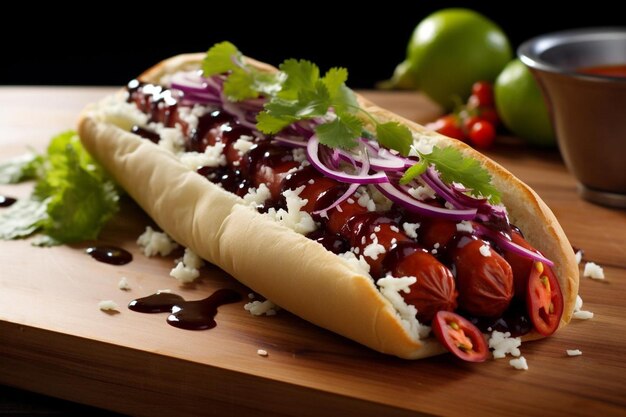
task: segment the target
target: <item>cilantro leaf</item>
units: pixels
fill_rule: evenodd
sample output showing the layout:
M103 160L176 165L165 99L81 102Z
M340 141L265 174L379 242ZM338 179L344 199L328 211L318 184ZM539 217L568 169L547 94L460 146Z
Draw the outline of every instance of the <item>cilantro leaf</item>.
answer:
M7 240L27 237L39 229L48 216L47 211L47 200L41 201L31 197L29 198L21 199L7 209L3 209L0 213L0 239Z
M41 166L43 160L42 157L34 153L28 153L16 157L1 163L0 164L0 184L11 184L30 179L34 179L37 175L38 170Z
M301 91L310 90L315 90L319 77L319 68L312 62L305 60L288 59L279 65L279 69L287 76L278 95L284 99L289 99L293 100L297 98Z
M41 241L49 244L67 243L96 238L103 225L117 212L119 196L114 184L107 174L92 158L82 146L76 132L68 131L53 138L43 158L40 177L30 198L21 200L8 209L0 212L0 238L5 239L24 237L38 231L44 232L48 236Z
M254 82L254 78L252 74L240 68L235 68L226 80L224 84L224 92L229 100L234 101L240 101L251 98L255 98L259 95L258 91L253 88Z
M319 140L323 144L330 147L348 149L357 145L357 138L359 137L363 127L363 122L358 118L350 114L337 115L336 120L317 126L315 130Z
M257 122L257 128L262 132L268 134L275 134L279 132L289 125L294 122L294 119L287 117L278 117L273 115L268 111L263 111L258 114L256 118Z
M348 77L348 73L347 69L339 67L334 67L327 71L325 75L322 79L322 81L326 87L329 93L330 97L334 99L336 97L340 94L341 87L344 85Z
M420 154L421 159L429 164L433 164L444 182L450 184L454 182L460 183L471 190L470 193L477 197L489 197L490 202L497 204L500 202L500 193L491 183L492 178L489 172L481 166L477 160L470 157L466 157L458 150L450 146L444 148L434 147L430 154Z
M376 134L380 143L387 148L396 150L404 156L408 156L413 140L412 134L408 128L395 121L376 124Z
M298 119L307 118L320 117L326 115L327 112L331 103L329 92L323 82L319 81L315 84L314 89L302 90L298 95L298 100L294 105L297 111L296 111L295 115Z
M235 45L227 41L216 44L208 50L203 62L202 67L204 76L208 76L225 73L241 66L235 61L240 61L242 55Z

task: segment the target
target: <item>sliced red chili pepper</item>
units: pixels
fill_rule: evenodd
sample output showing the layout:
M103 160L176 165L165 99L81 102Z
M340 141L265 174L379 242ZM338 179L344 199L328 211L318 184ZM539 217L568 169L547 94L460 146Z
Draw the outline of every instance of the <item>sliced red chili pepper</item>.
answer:
M466 319L453 312L443 310L438 312L432 322L432 329L438 340L454 355L463 360L471 362L484 362L488 356L489 352L485 339L479 329Z
M547 266L540 262L534 262L529 275L527 293L526 299L528 312L535 329L542 335L548 336L554 333L557 329L559 325L563 311L563 298L559 284L552 270Z

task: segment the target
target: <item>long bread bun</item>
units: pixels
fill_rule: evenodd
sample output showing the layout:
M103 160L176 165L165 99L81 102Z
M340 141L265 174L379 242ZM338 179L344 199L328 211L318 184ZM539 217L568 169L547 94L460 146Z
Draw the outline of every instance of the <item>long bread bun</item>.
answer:
M445 351L433 336L419 341L405 329L398 314L389 301L383 297L370 277L364 276L340 258L318 244L244 205L241 198L208 181L179 162L176 156L158 146L112 124L101 121L88 108L83 112L78 129L85 147L161 228L177 241L208 261L217 265L241 282L287 310L315 324L347 337L378 351L408 359L425 358ZM452 146L481 162L492 174L494 184L502 193L502 199L508 210L511 221L521 228L529 242L554 261L565 303L561 326L570 321L578 287L578 270L572 249L554 215L536 193L501 166L461 142L427 131L421 126L376 106L359 96L360 104L382 121L397 120L415 131L431 137L443 146ZM166 74L199 67L204 54L186 54L167 59L141 75L139 80L156 83ZM275 72L273 67L249 59L257 68ZM524 339L539 338L534 331Z

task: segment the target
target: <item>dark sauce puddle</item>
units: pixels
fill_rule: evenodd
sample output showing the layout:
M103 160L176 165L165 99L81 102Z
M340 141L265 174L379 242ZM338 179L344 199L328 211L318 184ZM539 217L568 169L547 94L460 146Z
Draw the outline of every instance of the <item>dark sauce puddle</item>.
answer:
M17 199L15 198L2 195L0 195L0 207L8 207L16 203Z
M133 258L131 253L121 248L116 247L112 246L95 246L86 249L86 253L96 260L105 263L115 265L122 265L127 264L131 262Z
M134 311L144 313L159 313L168 312L172 313L167 317L167 323L175 327L190 330L202 330L214 328L216 325L215 317L219 306L240 301L242 298L239 293L231 289L219 289L210 296L204 299L193 301L187 301L179 295L171 293L163 292L134 300L129 303L128 308Z

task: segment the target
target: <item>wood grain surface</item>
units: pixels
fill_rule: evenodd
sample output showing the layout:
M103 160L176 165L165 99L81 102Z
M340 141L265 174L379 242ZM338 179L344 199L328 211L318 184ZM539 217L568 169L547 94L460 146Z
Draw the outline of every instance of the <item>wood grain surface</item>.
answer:
M592 321L575 321L550 339L524 344L521 349L531 369L519 372L508 365L509 358L478 364L460 363L448 355L417 361L407 361L381 355L308 323L284 311L272 317L253 317L243 310L243 302L220 307L215 330L205 331L182 331L166 325L164 315L144 315L125 309L129 301L167 287L189 299L201 299L217 288L235 288L246 298L249 291L215 267L203 268L199 284L182 288L168 274L180 252L164 258L145 258L134 241L150 221L132 202L125 202L121 212L103 232L98 242L121 246L132 252L136 260L122 267L97 263L83 252L89 243L44 249L32 247L28 241L0 242L0 383L124 413L141 416L164 415L273 415L315 416L329 411L336 415L381 416L428 415L540 415L544 416L625 415L626 403L626 212L593 205L578 198L574 179L567 172L557 153L528 149L512 138L504 138L499 146L487 153L533 187L556 213L573 245L585 249L585 259L603 265L606 277L603 282L581 277L581 293L587 309L596 313ZM42 150L52 134L74 126L79 109L113 90L104 88L16 88L0 87L0 158L21 154L30 146ZM365 93L382 106L421 122L436 116L438 109L414 93ZM28 194L28 185L0 186L0 193L19 197ZM112 299L120 305L118 314L106 314L98 309L99 300ZM117 282L125 275L132 289L127 292L117 289ZM567 357L565 349L582 349L583 356ZM265 349L270 356L257 356L257 349Z

